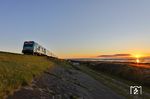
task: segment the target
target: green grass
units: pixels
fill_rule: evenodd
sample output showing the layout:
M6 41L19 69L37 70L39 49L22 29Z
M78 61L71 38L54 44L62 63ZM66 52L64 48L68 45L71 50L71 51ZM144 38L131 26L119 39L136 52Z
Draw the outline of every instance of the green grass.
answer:
M45 57L40 56L24 55L8 53L0 52L0 99L4 98L4 97L13 92L17 89L18 89L22 86L28 85L32 81L35 76L39 76L43 71L54 66L54 62L53 62L49 60Z

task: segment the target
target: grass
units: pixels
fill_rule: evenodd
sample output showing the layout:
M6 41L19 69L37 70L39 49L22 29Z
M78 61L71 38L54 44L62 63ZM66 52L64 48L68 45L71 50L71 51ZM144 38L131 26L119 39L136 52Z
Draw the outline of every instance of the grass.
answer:
M130 95L129 92L129 87L132 85L137 85L137 84L129 80L123 79L115 75L109 73L103 72L102 71L89 68L89 63L87 67L87 64L83 64L79 66L78 67L74 66L73 67L78 70L80 70L91 76L97 80L101 83L108 87L117 93L124 96L129 99L134 99L134 96ZM150 96L146 94L149 94L150 91L149 88L145 87L143 87L144 91L143 89L144 94L141 96L138 97L140 98L149 99L150 97Z
M99 64L92 66L88 66L91 68L97 71L102 71L102 72L117 76L124 79L135 82L138 84L145 86L150 86L150 69L140 67L132 66L131 64L123 63L99 63ZM134 65L136 65L135 63Z
M77 67L72 65L68 62L64 60L56 59L49 59L46 57L38 56L26 55L16 54L10 53L0 52L0 99L2 99L8 95L12 93L16 90L23 86L30 84L34 77L35 78L36 76L40 76L41 74L42 73L48 69L52 68L53 66L57 64L57 65L62 66L67 69L76 69L86 73L105 85L111 88L115 91L129 98L131 97L127 94L129 90L129 85L135 84L134 83L124 80L123 80L116 76L118 74L120 75L125 72L127 74L123 74L122 77L125 77L130 75L127 73L126 72L129 70L124 68L125 69L120 68L117 64L117 68L115 68L111 69L112 66L110 65L100 67L95 70L88 67L91 66L93 67L93 65L84 65L86 66L82 65ZM114 82L117 80L121 82L125 82L127 84L123 85L125 84ZM115 69L122 72L114 72ZM143 72L140 72L140 75L143 75ZM101 72L101 70L107 72ZM124 71L120 71L122 70L124 70ZM108 74L106 73L109 72ZM116 73L117 73L117 74L113 74Z
M32 81L35 76L39 76L43 71L53 66L54 66L54 64L53 62L48 60L46 57L38 56L27 55L15 54L10 53L0 52L0 99L1 99L5 97L13 92L17 89L18 89L22 86L28 85Z

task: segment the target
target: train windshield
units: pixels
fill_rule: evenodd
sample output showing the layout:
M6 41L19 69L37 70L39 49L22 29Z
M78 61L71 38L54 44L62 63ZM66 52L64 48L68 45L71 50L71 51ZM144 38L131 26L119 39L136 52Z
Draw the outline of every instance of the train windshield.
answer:
M32 48L34 44L33 42L25 42L24 44L24 48Z
M24 47L33 47L33 44L24 44Z

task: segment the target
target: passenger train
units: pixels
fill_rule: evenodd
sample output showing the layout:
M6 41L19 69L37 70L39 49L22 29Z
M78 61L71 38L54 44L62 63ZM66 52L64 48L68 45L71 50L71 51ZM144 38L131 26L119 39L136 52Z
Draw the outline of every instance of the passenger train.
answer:
M23 47L22 53L27 54L36 55L40 55L52 57L56 57L53 53L49 51L45 48L40 45L34 41L25 41Z

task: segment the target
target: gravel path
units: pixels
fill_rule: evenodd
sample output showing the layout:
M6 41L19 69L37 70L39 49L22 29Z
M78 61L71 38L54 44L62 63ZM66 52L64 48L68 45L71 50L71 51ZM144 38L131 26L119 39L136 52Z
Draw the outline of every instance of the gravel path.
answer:
M61 66L55 66L55 67L50 69L50 70L45 71L41 76L41 77L35 79L30 85L20 89L20 90L16 92L12 95L7 98L8 99L124 99L124 97L117 94L113 91L107 87L97 81L90 76L82 72L77 70L71 69L62 68Z

